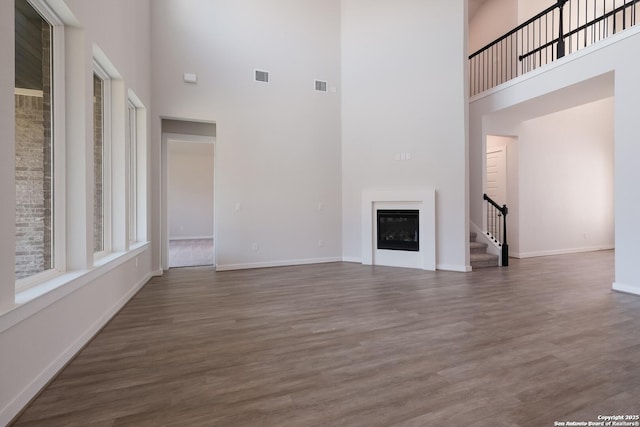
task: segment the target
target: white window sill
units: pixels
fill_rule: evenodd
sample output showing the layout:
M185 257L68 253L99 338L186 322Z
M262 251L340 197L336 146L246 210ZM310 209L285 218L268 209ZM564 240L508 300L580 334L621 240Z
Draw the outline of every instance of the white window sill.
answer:
M93 268L89 269L64 273L58 275L47 281L17 292L14 305L0 312L0 333L6 330L91 282L149 249L150 242L141 242L131 246L129 251L111 253L97 260Z
M110 252L108 253L102 253L98 258L97 256L94 260L94 268L98 268L107 264L108 264L113 261L124 255L129 252Z
M138 241L136 242L132 242L131 241L129 250L132 251L147 245L149 244L149 242L143 241Z

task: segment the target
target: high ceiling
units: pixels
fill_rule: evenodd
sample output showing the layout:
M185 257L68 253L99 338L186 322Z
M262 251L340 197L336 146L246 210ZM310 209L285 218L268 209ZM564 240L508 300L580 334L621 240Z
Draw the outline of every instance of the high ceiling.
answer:
M33 9L26 0L15 0L16 10L16 87L30 89L42 90L42 25L44 21ZM480 8L487 0L468 0L468 14L470 20Z

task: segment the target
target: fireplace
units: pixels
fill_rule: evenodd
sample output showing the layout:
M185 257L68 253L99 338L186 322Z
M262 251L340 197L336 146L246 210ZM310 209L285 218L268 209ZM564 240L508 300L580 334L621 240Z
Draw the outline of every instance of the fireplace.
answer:
M435 190L428 188L404 188L402 189L363 190L361 198L361 232L362 264L422 269L436 271ZM396 234L388 232L398 227L402 232ZM381 249L395 243L396 248ZM401 230L408 226L414 228L413 232L409 230ZM395 218L388 222L388 214ZM380 222L378 211L384 220Z
M408 251L419 251L419 210L413 210L409 209L401 210L377 209L377 249Z

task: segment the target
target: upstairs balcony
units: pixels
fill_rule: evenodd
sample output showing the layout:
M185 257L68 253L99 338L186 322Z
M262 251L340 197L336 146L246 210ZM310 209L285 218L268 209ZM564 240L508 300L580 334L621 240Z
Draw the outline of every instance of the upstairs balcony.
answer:
M554 4L469 56L470 96L476 95L593 44L637 24L640 7L635 4L640 0L559 0Z

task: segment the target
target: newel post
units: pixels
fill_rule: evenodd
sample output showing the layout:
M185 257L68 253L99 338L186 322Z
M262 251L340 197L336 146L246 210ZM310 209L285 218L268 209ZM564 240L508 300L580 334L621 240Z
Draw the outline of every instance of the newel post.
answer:
M502 266L509 266L509 253L508 249L507 230L507 219L508 209L506 205L503 205L502 212L503 210L503 233L502 252L501 256L502 260Z

